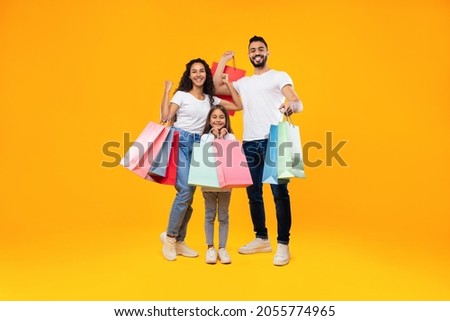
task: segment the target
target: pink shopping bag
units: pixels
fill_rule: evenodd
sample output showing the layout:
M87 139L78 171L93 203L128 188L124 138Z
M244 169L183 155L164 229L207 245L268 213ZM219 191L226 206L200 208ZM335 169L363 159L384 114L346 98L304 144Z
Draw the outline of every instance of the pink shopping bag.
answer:
M179 134L177 131L173 131L173 138L171 143L170 152L168 163L166 169L165 176L163 177L155 174L149 173L146 178L151 181L162 184L172 185L176 185L178 158L179 138Z
M242 144L238 141L231 140L215 139L214 142L216 149L217 172L219 180L219 184L221 188L225 188L246 187L253 184L247 161L243 151Z
M151 166L151 165L158 154L168 134L170 129L162 125L150 121L148 124L131 146L121 161L121 165L135 173L145 179Z

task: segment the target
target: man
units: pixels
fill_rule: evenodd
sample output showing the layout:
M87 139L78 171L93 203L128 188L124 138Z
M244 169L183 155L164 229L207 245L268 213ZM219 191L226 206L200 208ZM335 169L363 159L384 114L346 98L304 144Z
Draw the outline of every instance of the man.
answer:
M267 63L269 54L267 42L261 36L254 36L249 40L248 53L250 61L254 67L254 76L245 77L233 82L229 89L223 82L223 71L226 64L234 55L234 51L227 51L220 60L213 80L216 94L231 94L230 90L236 90L242 101L244 114L243 123L244 127L243 140L243 147L248 163L253 181L253 185L247 187L247 193L256 239L240 248L238 253L249 254L272 251L268 236L265 219L262 179L265 153L268 146L268 136L271 124L277 124L282 117L283 112L288 115L303 110L303 105L293 87L293 82L287 73L271 69ZM289 248L289 240L291 224L291 207L287 184L271 185L271 190L275 201L278 230L277 245L277 250L273 261L274 265L281 266L288 264L290 259Z

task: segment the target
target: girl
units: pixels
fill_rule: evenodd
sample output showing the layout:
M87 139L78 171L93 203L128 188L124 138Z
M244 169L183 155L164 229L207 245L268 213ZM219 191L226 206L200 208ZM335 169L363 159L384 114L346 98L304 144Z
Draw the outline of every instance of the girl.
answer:
M205 203L205 229L207 248L205 261L209 264L216 264L218 257L222 264L227 264L231 263L231 259L226 249L226 245L228 236L229 220L229 206L231 194L231 189L222 189L203 187L202 190ZM204 143L213 141L215 137L228 140L236 140L231 128L229 116L225 108L221 105L216 105L210 109L205 127L201 139ZM218 213L219 229L219 248L217 252L214 246L214 224L217 212Z
M220 103L231 110L240 109L234 104L214 96L214 88L211 71L208 65L204 60L198 58L186 63L186 67L175 93L169 104L169 94L173 83L166 80L163 99L161 105L161 121L173 123L174 129L179 132L179 156L177 170L177 178L175 186L177 193L170 212L167 230L159 235L163 246L162 251L165 258L170 261L175 260L177 255L196 258L199 254L184 243L188 223L193 211L191 206L195 190L195 186L188 185L188 178L191 156L194 142L198 142L206 122L207 116L211 107Z

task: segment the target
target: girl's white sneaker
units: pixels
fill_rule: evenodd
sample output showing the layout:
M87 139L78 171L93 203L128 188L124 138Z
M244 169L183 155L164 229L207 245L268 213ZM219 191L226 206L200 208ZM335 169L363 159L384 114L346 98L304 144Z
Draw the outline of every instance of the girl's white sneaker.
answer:
M221 263L225 264L229 264L231 263L231 259L229 255L229 254L225 248L220 248L218 251L218 257L221 262Z
M213 247L211 247L207 249L206 254L206 260L205 258L206 263L211 264L216 264L217 260L217 252L215 248Z

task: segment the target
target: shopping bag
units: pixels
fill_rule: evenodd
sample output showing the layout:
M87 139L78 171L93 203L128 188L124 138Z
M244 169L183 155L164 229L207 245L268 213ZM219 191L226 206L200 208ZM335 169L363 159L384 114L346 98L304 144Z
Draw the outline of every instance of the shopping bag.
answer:
M278 156L277 146L278 138L278 125L271 124L270 129L264 162L262 182L272 184L283 184L287 183L290 179L278 179L278 172L277 166Z
M213 187L220 188L219 182L218 175L216 168L216 149L213 142L199 142L194 144L191 158L190 165L188 180L188 184L193 185L209 187Z
M176 130L172 130L173 136L171 143L169 156L165 174L164 176L161 176L150 173L146 176L146 179L157 183L176 186L177 170L178 164L179 142L179 134Z
M155 157L159 152L170 130L164 126L150 121L149 123L133 143L121 161L121 165L144 178L146 177Z
M224 73L228 74L230 83L231 82L236 81L239 79L244 77L246 73L246 71L241 69L235 68L236 67L225 66L223 73ZM232 96L228 95L217 95L218 98L224 99L228 101L233 102ZM218 65L218 63L214 62L213 61L211 68L212 75L214 75ZM229 115L234 115L234 111L228 111Z
M216 139L214 142L216 151L217 169L219 184L220 188L226 188L245 187L253 184L253 183L245 155L242 148L242 144L238 141L232 140Z
M303 159L299 127L294 125L290 117L288 116L285 121L280 122L278 125L278 138L277 145L278 155L277 166L278 178L289 178L294 177L305 178Z
M290 122L287 127L292 143L292 171L295 177L306 178L304 169L303 156L301 140L300 131L299 127Z
M162 146L158 154L155 158L153 162L150 167L149 174L153 174L158 176L165 177L169 160L175 129L171 128L170 129L169 133L164 141Z
M292 166L293 162L292 146L292 142L291 135L289 127L288 129L289 124L286 120L278 123L278 128L276 149L277 151L277 178L290 178L294 177Z

